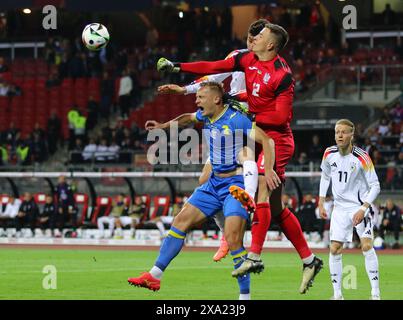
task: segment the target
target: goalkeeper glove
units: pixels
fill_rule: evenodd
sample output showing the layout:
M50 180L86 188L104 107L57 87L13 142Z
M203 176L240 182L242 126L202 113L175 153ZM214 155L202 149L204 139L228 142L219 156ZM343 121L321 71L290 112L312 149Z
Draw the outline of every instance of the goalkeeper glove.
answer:
M175 65L174 63L167 59L162 57L162 58L159 59L157 63L157 69L159 72L176 73L180 71L180 67Z
M227 93L225 93L223 97L223 101L224 103L229 105L233 108L245 114L248 114L248 108L247 104L240 102L233 96Z

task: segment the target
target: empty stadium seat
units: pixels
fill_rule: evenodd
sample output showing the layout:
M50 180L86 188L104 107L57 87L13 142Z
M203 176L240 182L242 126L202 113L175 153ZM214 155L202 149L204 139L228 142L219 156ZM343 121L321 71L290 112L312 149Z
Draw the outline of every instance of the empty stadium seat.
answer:
M154 207L153 211L151 214L150 219L153 219L159 216L165 216L168 214L170 206L170 197L168 196L155 196L153 199Z
M89 197L87 194L81 193L75 193L74 195L75 203L78 209L78 211L77 222L82 225L84 225L87 218L88 211L89 205Z

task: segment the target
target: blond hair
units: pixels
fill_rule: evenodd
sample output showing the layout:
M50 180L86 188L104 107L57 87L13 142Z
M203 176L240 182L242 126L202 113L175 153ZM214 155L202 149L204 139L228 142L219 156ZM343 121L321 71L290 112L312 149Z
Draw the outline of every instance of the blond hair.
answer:
M353 133L354 133L355 129L354 123L351 121L347 119L341 119L336 122L335 126L340 125L345 125L350 127Z
M205 81L207 82L203 82L200 84L200 88L208 88L211 90L215 91L219 94L220 98L222 98L224 94L224 91L223 86L221 83L212 81Z

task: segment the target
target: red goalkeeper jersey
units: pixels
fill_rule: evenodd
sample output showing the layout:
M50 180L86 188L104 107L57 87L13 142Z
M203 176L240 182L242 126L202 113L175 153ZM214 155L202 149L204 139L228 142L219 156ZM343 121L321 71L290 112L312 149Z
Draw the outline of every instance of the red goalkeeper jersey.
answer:
M189 63L180 63L181 71L197 74L212 74L233 71L243 71L245 75L247 98L250 113L255 114L255 120L257 125L266 131L274 131L282 134L291 133L290 123L292 119L292 107L294 91L294 80L290 69L284 59L278 55L273 59L269 61L259 61L253 52L240 52L236 55L222 60L211 62L206 61Z

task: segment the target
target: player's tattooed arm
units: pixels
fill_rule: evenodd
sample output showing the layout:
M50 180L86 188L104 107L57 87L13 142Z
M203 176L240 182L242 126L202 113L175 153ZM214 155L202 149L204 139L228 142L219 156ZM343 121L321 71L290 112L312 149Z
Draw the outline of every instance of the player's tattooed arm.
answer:
M161 129L166 129L173 125L176 122L178 127L185 127L197 121L196 117L196 113L185 113L171 120L164 123L161 123L154 120L148 120L145 124L145 126L146 130Z

